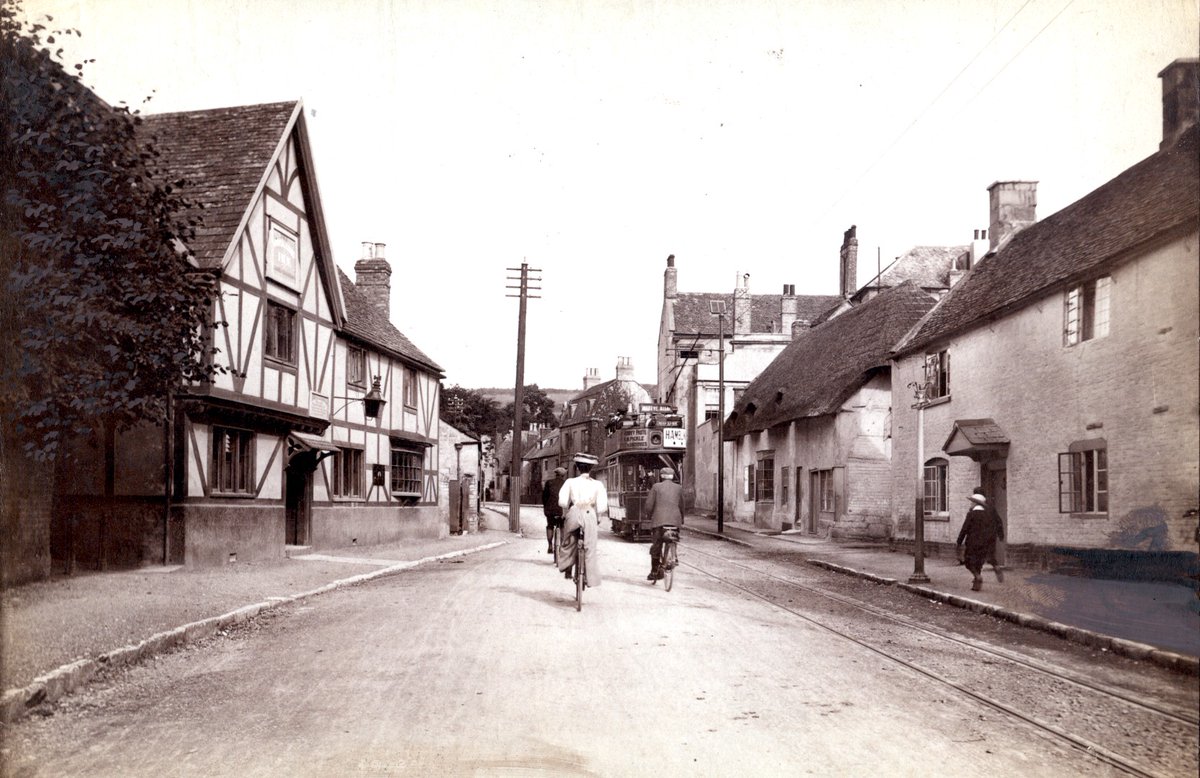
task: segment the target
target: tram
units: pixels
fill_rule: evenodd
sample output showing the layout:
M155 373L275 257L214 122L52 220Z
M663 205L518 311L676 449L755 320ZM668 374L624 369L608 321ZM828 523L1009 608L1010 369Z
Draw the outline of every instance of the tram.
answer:
M662 467L670 467L675 471L677 484L682 482L682 463L687 444L687 434L682 418L672 405L642 403L635 414L631 409L615 416L609 422L601 477L605 482L609 500L609 512L612 533L633 540L651 535L650 518L643 509L649 490L657 480Z

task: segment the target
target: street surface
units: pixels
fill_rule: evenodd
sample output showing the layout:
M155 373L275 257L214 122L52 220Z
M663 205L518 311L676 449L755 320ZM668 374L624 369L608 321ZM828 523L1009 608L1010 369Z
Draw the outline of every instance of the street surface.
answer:
M1112 657L958 609L936 608L921 598L790 562L783 554L686 534L673 591L647 583L648 547L602 534L603 585L585 591L583 611L575 612L572 585L553 569L542 539L518 538L501 547L326 594L259 619L247 627L110 676L41 716L24 720L5 731L4 774L14 776L654 775L810 775L1103 776L1129 772L1030 723L1041 720L1131 760L1150 775L1196 775L1195 726L1102 698L1003 659L861 610L857 602L1056 668L1185 712L1196 703L1196 679ZM887 658L888 650L921 669Z

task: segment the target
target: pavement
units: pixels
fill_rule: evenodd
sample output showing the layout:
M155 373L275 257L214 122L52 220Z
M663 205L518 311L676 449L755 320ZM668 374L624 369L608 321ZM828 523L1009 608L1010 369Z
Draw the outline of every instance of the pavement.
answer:
M485 504L479 531L436 539L417 539L377 546L357 546L313 553L293 548L289 557L260 564L234 563L219 568L199 570L171 567L77 574L8 589L0 595L0 720L9 723L88 684L101 670L132 664L222 632L274 608L425 565L443 564L526 537L542 538L545 524L539 507L525 505L521 512L521 535L509 532L507 504ZM1001 584L986 576L983 592L970 591L970 575L951 558L926 558L927 585L908 584L914 562L908 554L891 550L886 544L835 541L792 533L774 533L726 520L719 534L715 519L689 515L686 529L757 547L776 545L798 553L806 563L910 590L913 594L981 612L1185 673L1200 674L1200 606L1195 589L1174 584L1111 581L1039 571L1008 569Z
M685 528L739 543L774 543L798 552L808 564L906 589L919 596L1001 618L1078 642L1194 675L1200 674L1200 591L1177 583L1112 580L1048 571L1003 567L1004 582L998 582L991 568L985 565L982 591L971 591L972 575L952 557L926 556L923 567L928 583L909 583L914 574L914 558L910 553L894 550L888 542L838 541L798 533L764 530L742 522L725 520L719 534L715 518L688 515Z

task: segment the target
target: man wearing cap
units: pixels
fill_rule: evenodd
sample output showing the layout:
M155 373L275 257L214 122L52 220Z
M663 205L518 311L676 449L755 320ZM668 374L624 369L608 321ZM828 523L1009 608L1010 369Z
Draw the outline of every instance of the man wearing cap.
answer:
M553 531L555 527L562 529L564 518L562 509L558 503L559 494L565 481L566 469L560 466L555 468L553 477L543 483L542 500L544 512L547 521L546 534L548 546L547 553L553 553Z
M985 562L990 558L994 558L996 540L1004 537L1003 527L996 512L991 509L984 494L976 492L967 497L973 505L968 511L956 542L956 548L962 546L963 565L973 574L972 591L980 591L982 587L981 571ZM996 566L997 577L1002 581L1002 575Z
M651 571L647 578L648 582L663 578L659 564L664 528L668 526L681 526L684 522L682 488L674 479L674 470L668 466L660 470L661 480L653 485L644 504L644 511L651 516L652 540L650 549L651 563Z
M584 453L574 455L573 461L578 475L565 481L559 493L558 504L566 512L562 533L563 541L558 561L558 569L570 576L570 569L575 560L576 553L575 530L582 528L586 547L585 567L587 587L600 586L600 573L598 565L598 530L601 516L608 511L607 491L603 483L591 477L590 472L598 462L597 457Z

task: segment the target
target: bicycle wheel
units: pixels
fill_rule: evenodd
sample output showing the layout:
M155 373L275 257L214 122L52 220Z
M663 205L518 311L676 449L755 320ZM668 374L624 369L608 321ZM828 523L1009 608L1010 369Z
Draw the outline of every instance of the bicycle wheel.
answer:
M672 588L674 571L676 564L676 546L675 542L667 542L663 553L664 561L662 570L665 590L669 592Z
M577 562L574 566L575 596L575 606L577 611L581 611L585 576L585 568L581 548L578 552Z

